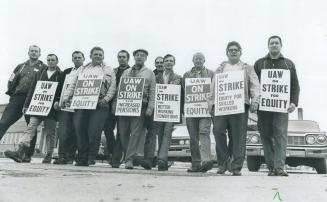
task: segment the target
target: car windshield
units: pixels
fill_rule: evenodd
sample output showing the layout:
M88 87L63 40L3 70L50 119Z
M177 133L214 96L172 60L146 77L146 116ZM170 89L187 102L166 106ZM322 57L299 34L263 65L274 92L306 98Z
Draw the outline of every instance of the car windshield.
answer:
M289 120L288 129L288 131L299 132L320 132L319 126L316 122L312 121L304 120Z
M189 136L188 134L187 127L183 124L178 124L180 125L175 125L173 131L172 136L175 137L180 137Z

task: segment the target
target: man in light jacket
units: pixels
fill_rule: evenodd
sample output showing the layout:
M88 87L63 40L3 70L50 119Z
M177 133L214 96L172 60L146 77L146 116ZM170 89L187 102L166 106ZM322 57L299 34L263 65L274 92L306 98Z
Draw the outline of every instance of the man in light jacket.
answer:
M248 114L248 109L252 112L256 111L258 109L259 97L259 82L257 76L254 71L253 67L241 61L240 58L242 54L242 50L240 44L234 40L228 43L226 50L226 54L228 58L228 61L224 61L217 69L211 87L211 95L208 104L210 110L213 117L213 131L216 142L216 150L218 166L217 174L224 174L228 168L235 177L241 175L241 171L245 157ZM217 86L215 78L218 73L232 72L233 71L244 72L244 113L216 116L214 114L214 108L215 90ZM228 131L229 142L227 146L226 132Z
M143 49L138 49L133 52L133 55L135 60L135 64L130 68L125 70L122 75L121 79L125 77L140 77L145 79L143 94L142 104L141 115L137 117L135 116L119 116L118 123L120 139L124 148L126 152L125 159L125 169L133 169L133 160L142 159L144 154L145 132L146 134L145 121L145 116L150 117L153 113L154 108L155 88L155 76L153 72L145 66L145 62L149 53Z
M88 64L84 66L79 68L76 75L73 79L71 84L68 88L66 93L64 96L64 104L67 104L68 100L73 96L74 91L79 75L86 71L95 72L99 72L103 74L102 84L101 86L100 93L96 109L92 110L86 109L76 109L74 116L74 123L77 135L78 160L75 166L83 166L94 165L96 156L98 152L100 143L102 130L107 117L109 113L109 102L113 97L115 93L116 89L116 79L115 74L112 68L104 64L104 52L102 48L98 47L93 47L90 52L90 57L92 61Z

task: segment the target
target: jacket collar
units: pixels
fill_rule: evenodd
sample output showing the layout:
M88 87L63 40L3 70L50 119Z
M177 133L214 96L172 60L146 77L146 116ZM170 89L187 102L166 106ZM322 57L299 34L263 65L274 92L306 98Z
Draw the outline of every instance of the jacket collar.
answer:
M191 72L197 72L196 67L192 67ZM200 71L201 73L204 69L205 71L205 66L203 66Z
M272 59L269 53L263 58L268 59ZM283 60L284 58L283 54L279 54L281 55L276 59L282 58Z
M131 67L127 64L126 66L118 66L118 69L125 70Z
M36 60L38 61L34 64L36 65L40 66L38 65L43 65L43 62L40 60ZM25 65L29 65L30 64L30 60L26 60L28 61L24 62Z

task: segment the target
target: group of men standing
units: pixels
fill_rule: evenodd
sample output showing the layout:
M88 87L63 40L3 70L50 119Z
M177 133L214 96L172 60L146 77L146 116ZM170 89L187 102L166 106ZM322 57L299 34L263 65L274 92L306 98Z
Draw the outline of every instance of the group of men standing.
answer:
M284 169L287 139L288 113L293 112L298 104L299 92L299 85L294 64L281 54L282 41L279 36L273 36L268 39L269 53L255 63L254 67L241 61L242 49L239 43L234 41L228 43L226 50L227 61L222 62L214 72L204 66L205 56L201 53L195 53L192 59L194 66L181 77L173 71L176 60L173 55L168 54L164 57L157 57L155 61L156 70L152 71L144 65L149 53L143 49L138 49L133 52L135 63L131 68L128 63L131 55L123 49L117 55L119 67L112 69L103 62L105 52L99 47L94 47L90 53L91 62L84 65L85 56L82 52L76 51L71 55L74 66L61 72L58 66L58 57L52 53L47 56L47 66L38 60L40 53L40 48L34 45L29 48L29 60L22 64L18 65L9 81L7 94L10 95L10 100L4 112L0 122L1 139L8 128L24 114L28 125L27 129L22 137L17 151L6 151L4 155L18 162L29 162L34 150L37 126L43 121L47 140L47 153L42 163L50 163L55 145L55 127L58 120L59 126L57 133L59 140L59 159L55 160L54 164L68 164L76 160L76 166L86 166L95 164L95 160L99 147L102 130L105 133L110 163L113 168L118 168L124 159L126 169L132 169L136 165L140 165L146 169L150 169L157 163L159 172L168 170L168 151L175 122L167 121L154 121L156 92L156 85L175 85L180 86L180 118L185 115L187 129L189 133L192 164L187 172L206 172L214 167L210 155L210 133L212 124L215 138L218 167L217 174L223 174L228 170L232 175L239 176L245 159L248 112L258 112L258 127L263 145L266 163L269 170L268 176L288 176ZM287 106L287 112L277 112L260 110L260 87L261 71L267 69L290 70L290 102ZM68 112L63 109L71 107L75 89L79 78L87 72L101 75L101 85L95 109L77 109ZM144 80L139 116L126 116L116 115L119 100L118 89L122 87L121 80L140 77ZM217 89L222 81L216 80L222 74L241 76L241 80L237 88L241 88L241 110L234 113L218 114L217 98L221 95ZM47 116L25 115L26 110L30 104L37 81L54 81L58 83L52 108ZM189 114L193 109L184 110L185 103L189 102L188 91L188 84L203 79L209 82L210 90L204 96L207 114L199 116ZM158 136L158 144L157 160L154 164L156 141ZM116 136L113 131L117 125ZM77 148L78 155L75 159L75 153Z

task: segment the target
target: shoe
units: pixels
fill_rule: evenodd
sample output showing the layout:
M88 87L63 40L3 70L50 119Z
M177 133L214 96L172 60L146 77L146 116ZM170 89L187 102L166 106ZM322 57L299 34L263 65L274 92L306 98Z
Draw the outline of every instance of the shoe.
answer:
M232 172L231 164L231 160L229 158L226 163L226 167L227 171Z
M187 172L193 173L196 172L201 172L201 169L200 171L201 166L199 165L197 166L192 166L192 167L187 169Z
M276 169L275 170L275 175L278 176L288 176L288 173L284 170L280 168Z
M30 156L26 156L22 159L22 163L30 163L31 161L31 157Z
M113 168L119 168L120 166L120 164L112 163L111 166Z
M152 160L152 168L155 168L157 165L157 157L153 157L155 158L152 158L151 162Z
M200 171L204 173L207 172L207 171L212 169L213 165L212 161L204 161L201 166L200 169Z
M219 174L225 174L225 173L227 170L228 169L222 166L221 166L219 167L218 168L216 173Z
M79 161L75 163L75 166L89 166L88 162L86 161Z
M25 157L28 149L28 147L23 145L19 145L19 147L17 151L14 151L6 150L4 153L6 157L11 159L15 161L16 162L21 163Z
M66 162L66 164L73 164L73 159L67 159Z
M46 164L50 164L52 159L52 153L49 152L49 154L48 152L42 161L42 163Z
M110 154L108 154L107 159L106 159L109 165L110 164L111 166L112 162L112 155Z
M242 175L241 171L235 170L233 171L232 172L232 176L241 176Z
M151 170L152 168L152 161L149 159L141 159L140 158L139 163L145 170Z
M168 165L166 161L162 160L158 160L158 171L167 171L168 169Z
M61 165L68 164L66 159L62 158L60 158L55 160L54 160L53 164Z
M129 160L125 162L125 169L133 169L133 161L131 160Z
M89 160L88 163L88 165L95 165L97 163L93 160Z
M273 168L269 168L268 171L268 176L276 176L275 173L274 169Z

